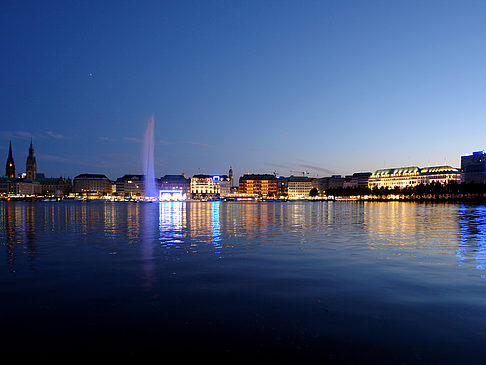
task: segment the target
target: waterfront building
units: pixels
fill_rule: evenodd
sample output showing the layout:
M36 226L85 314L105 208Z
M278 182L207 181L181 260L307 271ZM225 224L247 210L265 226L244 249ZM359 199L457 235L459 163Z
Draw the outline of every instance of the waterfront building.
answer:
M11 186L11 194L19 195L24 196L32 196L41 194L41 184L37 181L25 180L19 179L14 180L16 181L12 181Z
M346 176L343 183L343 187L346 188L357 188L368 187L368 183L369 177L373 174L370 172L362 172L360 173L355 173L349 176Z
M9 178L2 177L1 179L0 177L0 194L5 195L16 193L15 192L14 180Z
M278 181L276 176L268 174L246 174L241 176L239 180L239 192L243 194L255 194L261 197L273 197L277 196L278 190Z
M324 195L327 190L331 188L341 188L344 186L345 178L340 175L331 175L333 176L327 177L317 178L312 180L312 186L316 188L318 191L319 195Z
M114 192L114 188L115 184L103 174L80 174L74 178L73 185L73 193L80 194L85 194L110 195Z
M288 199L304 199L309 197L309 194L313 187L312 184L312 179L308 177L304 176L291 176L288 180Z
M36 166L36 159L34 155L34 151L33 147L32 138L31 139L29 150L29 153L26 162L26 179L29 180L36 180L36 173L37 175Z
M446 184L450 182L461 182L462 175L459 169L448 166L440 166L420 168L416 166L410 166L412 167L407 167L387 169L381 169L376 171L369 177L368 186L370 189L377 188L403 188L413 186L420 184L429 184L433 182L438 182L442 184Z
M144 175L135 175L127 174L122 177L118 178L115 183L116 189L116 194L121 197L133 198L134 197L144 197L145 194Z
M461 156L461 170L463 173L463 182L468 183L486 183L486 152L482 151L478 151L471 154L473 155Z
M289 177L279 176L277 178L277 196L280 197L287 197L288 195L288 183Z
M6 171L5 176L9 178L15 178L15 164L13 158L12 149L12 145L10 140L9 148L9 152L6 164Z
M191 195L191 179L186 178L184 174L179 175L166 175L162 177L158 180L158 186L159 190L168 191L176 191L180 192L182 199L188 199Z
M191 194L193 198L199 199L203 198L210 199L216 198L220 196L220 175L211 175L199 174L195 175L191 178Z
M420 174L420 183L424 184L439 183L444 185L453 182L457 183L461 183L462 179L462 173L459 169L449 166L435 166L433 167L426 167L421 169Z
M72 189L72 182L70 178L65 178L61 177L57 178L47 178L42 174L37 174L37 180L40 184L41 188L41 194L45 196L53 196L60 197L68 195Z
M224 198L230 195L231 193L232 182L231 181L232 177L230 178L229 176L225 175L221 175L219 176L220 194L220 198Z

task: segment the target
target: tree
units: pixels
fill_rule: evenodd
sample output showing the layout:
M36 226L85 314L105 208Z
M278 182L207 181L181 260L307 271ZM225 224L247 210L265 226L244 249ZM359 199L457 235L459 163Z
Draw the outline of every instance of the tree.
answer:
M319 193L317 187L316 189L315 187L311 189L309 193L309 196L312 197L317 197Z

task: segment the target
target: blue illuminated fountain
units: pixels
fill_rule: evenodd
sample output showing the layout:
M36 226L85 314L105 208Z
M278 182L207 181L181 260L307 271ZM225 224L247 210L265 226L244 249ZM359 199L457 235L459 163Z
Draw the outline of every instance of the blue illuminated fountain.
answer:
M154 162L154 119L153 114L147 125L147 126L144 138L142 156L142 160L144 168L145 184L145 199L150 200L156 199L158 195L155 183Z

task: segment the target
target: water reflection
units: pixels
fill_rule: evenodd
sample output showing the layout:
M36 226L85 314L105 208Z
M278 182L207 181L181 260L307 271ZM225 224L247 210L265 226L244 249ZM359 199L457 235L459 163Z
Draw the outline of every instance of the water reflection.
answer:
M176 201L172 202L159 202L159 227L160 237L159 239L162 246L168 248L172 246L178 247L182 243L183 231L183 223L186 219L186 214L185 203Z
M461 205L459 212L460 236L460 240L456 255L460 264L470 261L473 261L476 268L483 272L486 268L486 206L469 206ZM481 277L486 279L486 274L482 272Z

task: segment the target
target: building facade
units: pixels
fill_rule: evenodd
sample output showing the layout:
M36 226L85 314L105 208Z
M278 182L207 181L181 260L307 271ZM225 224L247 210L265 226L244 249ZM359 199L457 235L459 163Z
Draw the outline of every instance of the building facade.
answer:
M486 183L486 152L482 151L478 151L471 154L473 155L461 156L461 170L463 173L463 182L468 183Z
M239 178L239 192L243 194L255 194L261 197L274 197L278 196L278 183L277 179L274 175L266 174L245 174Z
M416 166L409 167L386 169L381 169L376 171L369 177L368 186L370 189L377 188L399 188L412 187L421 184L429 184L434 182L438 182L442 184L446 184L450 182L460 183L463 175L459 169L448 166L440 166L420 168Z
M120 197L132 198L139 197L144 197L145 194L144 175L133 175L127 174L122 177L118 178L115 183L116 187L116 194Z
M363 172L361 173L354 173L354 174L350 176L346 176L342 186L345 188L359 188L368 187L368 183L369 177L373 174L370 172Z
M191 198L191 179L186 178L184 175L165 175L158 180L158 186L159 190L168 195L166 200L171 200L173 196L172 192L180 192L180 199L184 200Z
M115 190L115 184L103 174L80 174L74 178L73 183L73 193L80 194L88 194L88 193L100 195L111 195Z
M215 176L202 174L192 176L190 184L191 188L191 194L193 198L198 199L207 199L218 198L220 194L220 189L219 176Z
M59 197L68 195L72 190L72 182L70 178L65 178L61 177L57 178L49 178L41 177L37 176L37 180L40 184L41 188L41 194L45 196L52 196Z
M311 178L303 176L299 177L300 176L291 176L288 180L288 199L305 199L309 197L309 194L313 187Z

